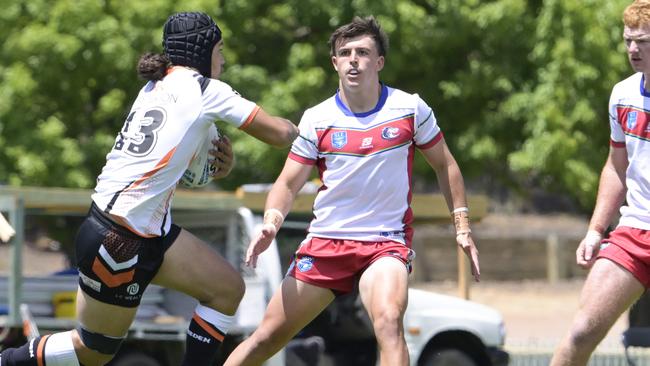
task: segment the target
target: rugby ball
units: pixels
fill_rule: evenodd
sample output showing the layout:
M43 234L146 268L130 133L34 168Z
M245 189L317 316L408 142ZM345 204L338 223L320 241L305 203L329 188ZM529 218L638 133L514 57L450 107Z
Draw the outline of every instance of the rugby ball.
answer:
M206 137L199 145L192 160L180 179L180 183L184 186L188 188L202 187L211 182L213 178L212 175L216 172L216 168L210 163L210 159L209 150L213 148L212 139L219 139L220 135L216 125L212 124L209 129Z

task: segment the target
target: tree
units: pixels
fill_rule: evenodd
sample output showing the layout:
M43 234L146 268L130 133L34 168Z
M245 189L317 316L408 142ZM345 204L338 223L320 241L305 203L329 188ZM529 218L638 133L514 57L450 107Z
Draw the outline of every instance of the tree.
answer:
M560 0L283 0L240 0L216 1L199 0L128 2L124 1L0 0L4 10L0 15L0 147L0 184L92 187L132 101L143 82L136 79L135 66L138 56L147 51L161 52L161 27L169 13L184 10L202 10L214 16L223 32L225 42L226 70L222 78L247 98L257 102L272 113L285 116L297 123L304 109L334 94L338 79L331 65L327 40L333 30L356 15L375 15L389 34L391 43L382 80L392 86L419 94L433 107L446 139L472 188L490 194L507 187L526 197L531 189L543 189L571 197L585 209L593 204L599 172L607 151L607 98L614 83L630 72L621 40L621 11L630 1ZM219 122L234 142L237 164L230 177L218 183L229 190L243 183L274 181L288 150L271 148ZM435 189L435 177L422 158L415 165L417 189Z
M626 59L622 35L621 13L628 1L599 2L594 0L584 1L562 1L552 0L545 2L537 21L530 60L537 71L535 77L527 81L523 90L510 95L504 109L522 123L524 141L519 147L508 154L508 162L512 171L519 174L520 180L524 186L537 186L565 192L576 199L584 207L593 206L600 170L607 156L609 135L607 108L609 94L614 84L632 72Z

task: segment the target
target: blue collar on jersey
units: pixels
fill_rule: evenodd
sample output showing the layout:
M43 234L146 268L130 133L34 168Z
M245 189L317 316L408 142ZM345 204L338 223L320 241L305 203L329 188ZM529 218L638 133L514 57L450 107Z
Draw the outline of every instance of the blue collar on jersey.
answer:
M640 93L645 97L650 97L650 93L649 92L645 90L644 85L645 80L645 76L643 73L642 76L640 84Z
M339 108L346 116L361 117L366 117L375 113L379 111L384 105L387 99L388 93L388 89L385 84L381 83L381 93L378 101L375 107L369 111L365 112L357 113L350 111L340 98L338 89L335 95L335 99L336 103Z

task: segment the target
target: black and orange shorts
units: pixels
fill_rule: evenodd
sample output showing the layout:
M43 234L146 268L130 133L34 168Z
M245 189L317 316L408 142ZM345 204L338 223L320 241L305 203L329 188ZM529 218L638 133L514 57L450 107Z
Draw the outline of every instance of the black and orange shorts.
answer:
M86 294L99 301L110 304L126 307L138 307L145 289L157 273L163 261L165 253L179 235L181 228L176 225L172 224L169 233L162 237L144 238L137 235L126 228L112 221L93 203L86 218L80 227L75 239L76 259L79 272L79 286Z

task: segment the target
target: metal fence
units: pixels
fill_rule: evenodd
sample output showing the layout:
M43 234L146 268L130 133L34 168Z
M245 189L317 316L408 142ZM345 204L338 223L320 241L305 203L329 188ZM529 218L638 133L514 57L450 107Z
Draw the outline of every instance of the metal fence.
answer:
M626 358L625 351L622 345L601 345L593 354L588 364L590 366L650 366L650 349L644 348L628 348L629 359L633 362L629 364ZM509 366L548 366L550 362L553 352L553 347L543 344L529 344L527 345L508 345L506 348L510 355L510 361Z

